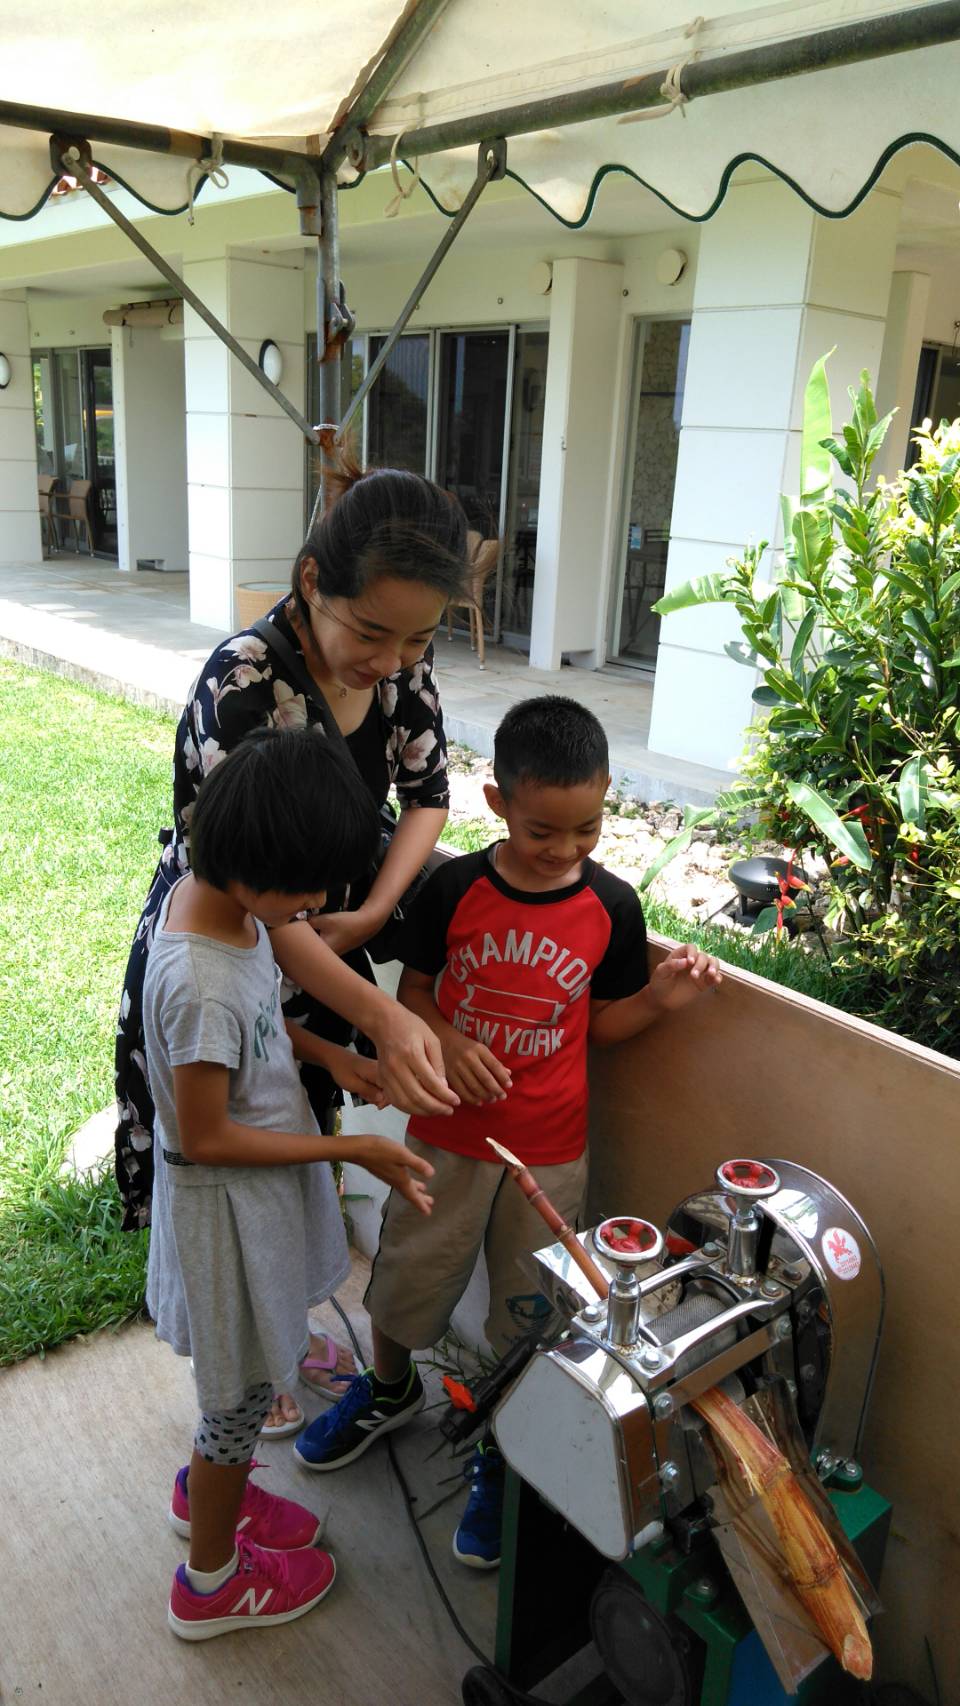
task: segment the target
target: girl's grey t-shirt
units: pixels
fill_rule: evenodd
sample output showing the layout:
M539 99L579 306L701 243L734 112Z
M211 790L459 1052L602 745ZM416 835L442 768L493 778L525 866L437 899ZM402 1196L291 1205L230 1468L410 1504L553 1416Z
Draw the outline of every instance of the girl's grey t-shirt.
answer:
M280 1006L280 970L274 959L267 930L256 920L257 946L245 949L186 932L169 932L165 925L174 886L161 911L147 967L143 994L144 1026L150 1084L156 1110L155 1135L167 1150L180 1153L173 1084L173 1067L198 1062L218 1063L230 1069L229 1110L231 1117L247 1125L290 1132L316 1133L319 1129L298 1072Z
M269 1381L277 1391L293 1391L308 1344L306 1308L327 1299L349 1272L349 1256L331 1168L327 1162L251 1167L170 1164L161 1153L182 1154L175 1110L173 1067L199 1062L218 1063L229 1070L228 1112L237 1122L267 1130L315 1134L319 1129L304 1090L279 1008L279 974L266 930L258 922L256 947L238 948L196 935L165 930L169 896L159 917L144 984L144 1022L149 1080L156 1108L155 1137L158 1146L146 1301L160 1337L193 1360L200 1408L214 1414L240 1405L250 1387Z

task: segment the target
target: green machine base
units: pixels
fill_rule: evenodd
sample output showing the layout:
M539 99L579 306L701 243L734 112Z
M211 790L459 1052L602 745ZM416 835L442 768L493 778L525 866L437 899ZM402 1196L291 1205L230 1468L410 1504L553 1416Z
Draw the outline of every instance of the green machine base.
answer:
M565 1664L591 1641L589 1610L594 1591L608 1572L622 1571L639 1589L650 1607L664 1620L684 1655L691 1706L819 1706L837 1706L862 1697L832 1658L826 1657L792 1697L785 1693L726 1570L720 1552L708 1535L684 1557L667 1537L619 1564L611 1565L511 1471L507 1472L496 1644L496 1665L517 1687L528 1690ZM856 1490L829 1493L839 1519L873 1583L879 1582L892 1507L862 1482ZM594 1683L571 1700L602 1706L625 1698Z

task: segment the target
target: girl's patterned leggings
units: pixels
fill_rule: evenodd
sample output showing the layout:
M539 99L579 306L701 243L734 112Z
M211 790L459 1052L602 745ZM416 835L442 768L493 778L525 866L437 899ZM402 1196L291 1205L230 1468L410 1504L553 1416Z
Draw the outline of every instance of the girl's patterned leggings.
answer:
M227 1466L247 1463L252 1457L258 1435L271 1406L273 1395L273 1387L268 1383L253 1386L247 1389L242 1403L234 1409L214 1414L202 1413L195 1436L194 1445L199 1455L212 1463Z

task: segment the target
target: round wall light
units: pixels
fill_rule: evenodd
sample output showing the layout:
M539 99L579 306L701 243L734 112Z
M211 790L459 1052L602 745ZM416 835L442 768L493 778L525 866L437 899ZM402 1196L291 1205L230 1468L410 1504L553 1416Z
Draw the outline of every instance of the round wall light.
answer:
M258 365L272 384L279 385L283 372L283 359L281 350L273 340L265 339L261 345L258 356Z
M10 383L12 376L12 370L10 362L6 355L0 353L0 389L5 389Z
M687 263L687 255L682 251L675 248L668 248L659 254L656 261L656 275L658 282L664 285L671 286L677 283L685 270Z

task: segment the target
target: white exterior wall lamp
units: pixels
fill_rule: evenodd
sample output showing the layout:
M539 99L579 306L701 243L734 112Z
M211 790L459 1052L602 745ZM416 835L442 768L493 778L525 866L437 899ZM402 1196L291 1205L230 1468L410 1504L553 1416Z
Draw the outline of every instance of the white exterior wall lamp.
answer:
M10 362L6 355L0 353L0 390L6 389L10 383L12 376L12 370Z
M281 350L273 340L265 339L261 345L258 355L258 364L265 375L274 385L279 385L283 371L283 359Z

